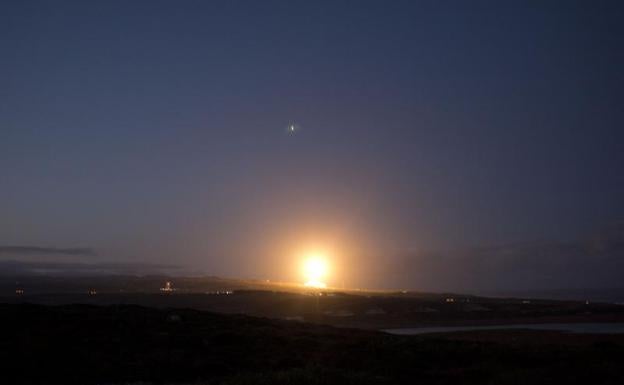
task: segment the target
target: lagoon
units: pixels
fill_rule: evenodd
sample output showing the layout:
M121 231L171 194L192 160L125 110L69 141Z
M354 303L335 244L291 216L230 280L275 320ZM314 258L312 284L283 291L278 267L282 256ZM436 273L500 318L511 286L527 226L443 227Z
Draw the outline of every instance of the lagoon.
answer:
M415 335L435 333L441 333L469 331L506 330L515 329L557 331L570 333L611 334L619 334L624 333L624 323L550 323L546 324L521 324L499 325L477 326L449 326L408 328L388 329L382 330L385 332L398 335Z

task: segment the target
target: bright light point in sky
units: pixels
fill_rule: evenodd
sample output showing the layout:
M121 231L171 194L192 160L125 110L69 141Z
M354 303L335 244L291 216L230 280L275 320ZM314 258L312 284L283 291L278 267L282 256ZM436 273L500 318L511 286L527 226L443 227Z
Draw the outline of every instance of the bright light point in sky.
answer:
M287 127L287 132L290 134L295 134L298 130L299 132L299 127L297 124L293 123L289 123Z
M326 258L323 255L315 254L308 257L304 262L303 270L305 276L307 280L304 286L319 288L325 288L326 284L321 280L326 276L328 269Z

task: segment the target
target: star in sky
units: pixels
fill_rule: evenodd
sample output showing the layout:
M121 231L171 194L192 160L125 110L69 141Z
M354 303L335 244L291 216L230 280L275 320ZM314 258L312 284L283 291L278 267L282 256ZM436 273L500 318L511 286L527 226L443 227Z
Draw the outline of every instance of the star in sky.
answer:
M289 123L287 127L287 132L292 135L293 134L295 134L298 130L299 132L299 127L297 124L293 123Z

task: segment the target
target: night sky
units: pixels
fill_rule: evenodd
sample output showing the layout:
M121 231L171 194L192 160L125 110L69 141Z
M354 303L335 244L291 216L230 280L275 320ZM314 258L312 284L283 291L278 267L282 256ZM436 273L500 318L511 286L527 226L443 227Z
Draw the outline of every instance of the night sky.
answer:
M624 270L624 7L621 1L281 1L5 1L0 4L0 247L1 260L180 265L185 273L300 281L295 265L302 249L325 249L335 262L331 283L362 287L468 290L617 286ZM89 249L84 253L60 253L54 248ZM41 248L39 253L20 253L16 246Z

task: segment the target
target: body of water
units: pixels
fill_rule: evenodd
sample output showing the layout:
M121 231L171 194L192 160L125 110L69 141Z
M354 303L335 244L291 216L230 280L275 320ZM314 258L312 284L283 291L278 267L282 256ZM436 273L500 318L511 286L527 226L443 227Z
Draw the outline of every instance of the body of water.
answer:
M624 323L550 323L548 324L523 324L501 325L479 326L450 326L410 328L387 329L383 330L388 333L400 335L411 335L466 331L498 330L521 329L556 331L575 333L619 334L624 332Z

